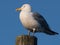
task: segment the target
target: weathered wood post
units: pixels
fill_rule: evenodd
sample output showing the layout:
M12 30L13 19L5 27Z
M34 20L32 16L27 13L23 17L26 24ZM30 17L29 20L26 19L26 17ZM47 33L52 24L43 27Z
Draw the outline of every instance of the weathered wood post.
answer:
M21 36L17 36L16 39L16 45L37 45L37 38L34 36L22 35Z

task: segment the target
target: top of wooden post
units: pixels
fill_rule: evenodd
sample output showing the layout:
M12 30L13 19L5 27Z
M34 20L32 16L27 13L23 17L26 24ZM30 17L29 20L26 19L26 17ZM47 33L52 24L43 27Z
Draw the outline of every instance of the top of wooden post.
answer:
M20 35L22 36L17 36L16 41L16 45L37 45L37 38L34 36L24 35Z

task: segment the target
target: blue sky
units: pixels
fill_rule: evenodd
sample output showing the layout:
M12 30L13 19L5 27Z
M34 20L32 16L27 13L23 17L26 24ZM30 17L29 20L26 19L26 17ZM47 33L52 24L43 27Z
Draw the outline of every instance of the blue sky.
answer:
M16 37L23 34L27 34L27 30L23 27L19 19L19 12L16 12L16 8L19 7L21 7L24 3L28 3L31 4L31 5L33 9L33 11L39 12L47 21L51 28L51 30L52 28L54 32L55 31L59 33L60 33L60 0L0 0L0 45L15 45L16 39ZM35 35L38 39L38 45L59 45L60 43L60 35L52 36L47 35L43 33L36 33Z

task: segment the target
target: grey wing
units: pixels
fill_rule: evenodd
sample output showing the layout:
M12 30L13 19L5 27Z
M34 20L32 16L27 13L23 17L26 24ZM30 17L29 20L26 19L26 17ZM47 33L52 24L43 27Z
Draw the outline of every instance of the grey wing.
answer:
M47 34L52 35L58 34L58 33L51 30L48 24L44 18L43 16L42 16L38 13L33 13L33 16L35 20L39 23L44 30L42 31Z
M49 25L48 24L44 18L43 16L42 16L38 13L33 13L33 16L36 21L45 29L48 30L49 29Z

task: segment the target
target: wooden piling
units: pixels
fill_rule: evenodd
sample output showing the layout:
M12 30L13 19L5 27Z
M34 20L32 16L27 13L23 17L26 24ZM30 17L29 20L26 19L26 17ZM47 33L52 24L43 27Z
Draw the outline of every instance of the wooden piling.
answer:
M22 35L21 36L17 36L16 39L16 45L37 45L37 38L34 36Z

